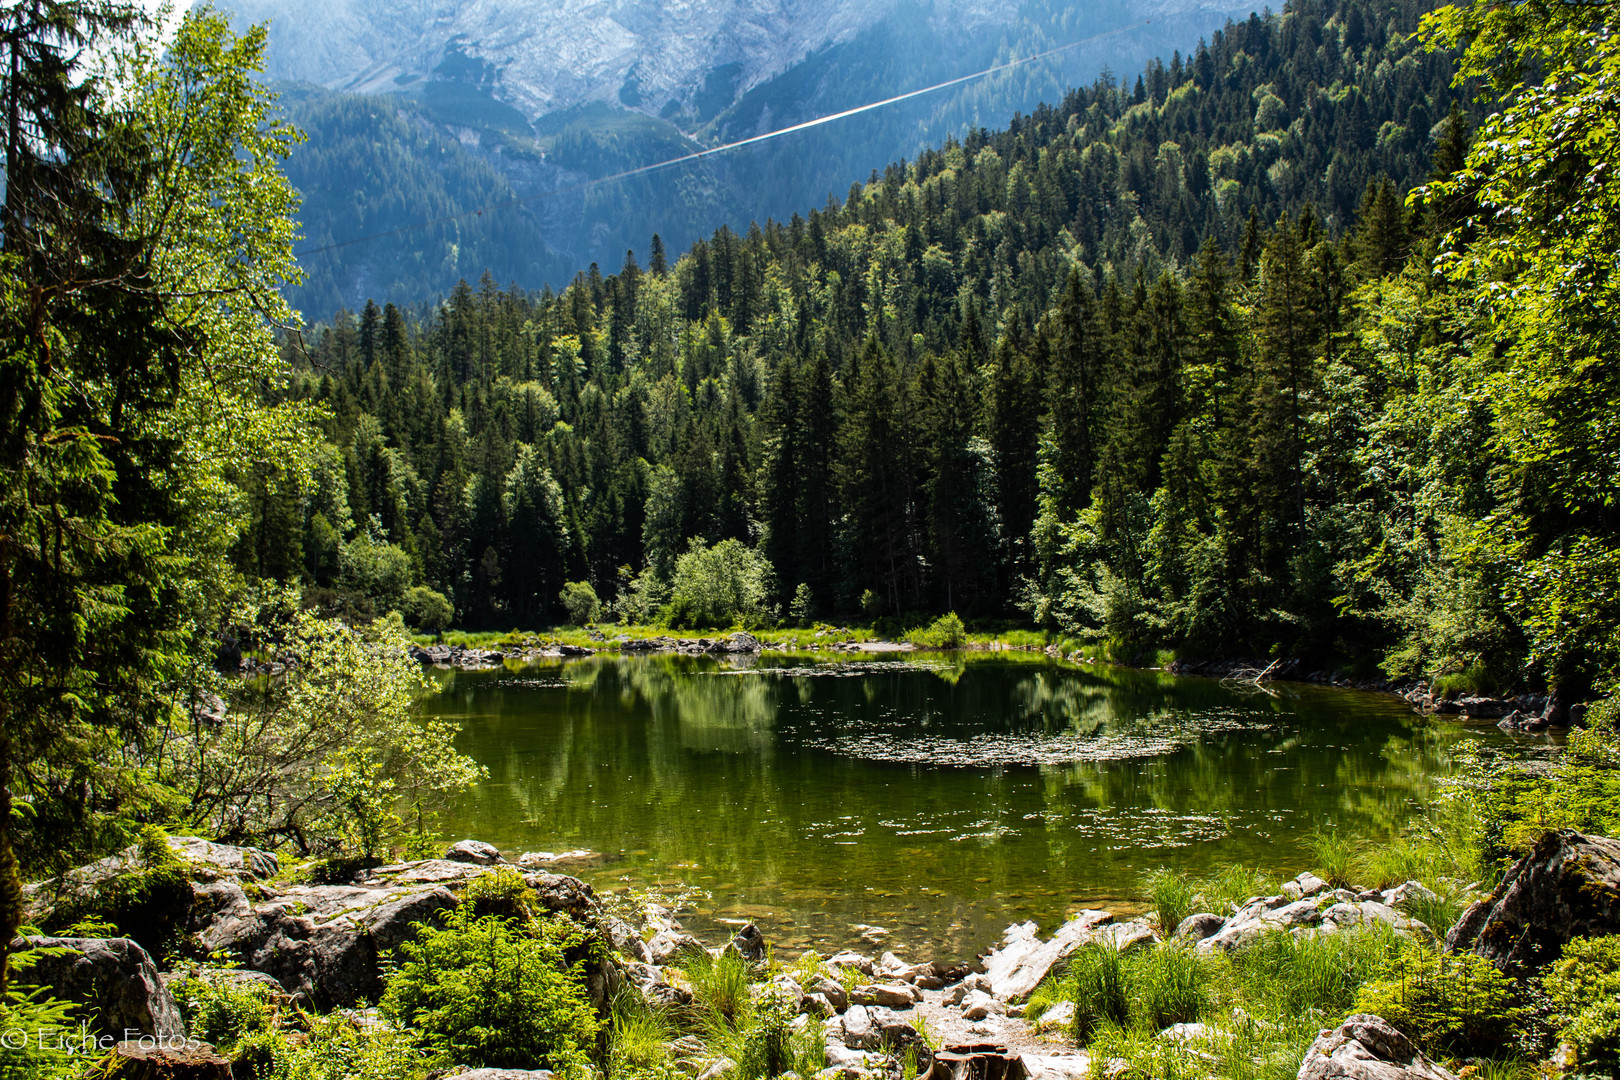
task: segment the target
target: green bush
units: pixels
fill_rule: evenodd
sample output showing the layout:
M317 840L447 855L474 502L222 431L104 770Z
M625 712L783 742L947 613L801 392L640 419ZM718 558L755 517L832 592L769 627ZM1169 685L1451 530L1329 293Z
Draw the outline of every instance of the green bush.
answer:
M1543 988L1551 1005L1557 1038L1575 1049L1578 1071L1588 1075L1620 1076L1620 935L1571 941L1543 978Z
M537 892L527 884L522 874L513 867L500 867L492 871L478 876L466 888L463 900L475 917L491 916L511 920L523 927L531 926L543 913Z
M451 625L455 618L454 608L449 599L441 593L424 586L413 586L406 591L401 602L400 610L406 624L419 633L440 633Z
M795 626L802 628L809 628L815 622L815 606L813 593L809 584L801 581L796 588L788 612L789 621Z
M1591 706L1587 716L1588 728L1571 732L1566 749L1546 778L1519 783L1504 801L1503 840L1513 849L1527 848L1547 830L1564 828L1610 836L1620 833L1620 699L1610 698Z
M717 628L735 624L758 625L768 617L767 602L775 571L763 555L736 539L728 539L709 548L695 538L688 550L677 559L673 578L671 600L663 615L667 625L676 628Z
M12 981L0 1001L0 1031L26 1033L29 1037L18 1047L0 1041L0 1078L7 1080L66 1080L83 1074L83 1060L75 1054L71 1040L80 1035L79 1018L74 1004L54 998L45 987L23 987ZM23 950L11 954L10 961L14 974L21 974L24 979L37 954L36 950Z
M951 649L960 648L967 640L966 629L962 621L955 613L951 612L939 618L927 627L913 630L907 635L907 640L916 645L927 648Z
M1401 958L1384 976L1362 987L1356 996L1354 1011L1378 1014L1433 1056L1495 1057L1515 1045L1521 1035L1524 1011L1519 1005L1516 985L1486 960L1469 953L1451 955L1433 954Z
M560 1069L582 1066L598 1031L580 972L569 966L565 954L584 943L580 931L564 919L541 919L525 927L512 919L475 913L470 903L451 911L442 927L422 926L417 940L401 944L396 968L379 1003L383 1014L397 1025L414 1029L421 1044L443 1063L509 1069Z
M600 615L601 605L595 590L589 582L580 581L566 583L559 594L559 601L566 612L570 624L576 626L584 626L595 622Z
M194 971L171 985L190 1036L210 1043L223 1054L234 1057L239 1046L250 1037L276 1029L277 1008L268 987L258 983L234 981L216 974L201 974Z
M794 1069L797 1062L794 1032L790 1025L797 1012L796 1003L789 1003L780 994L767 994L756 1006L750 1023L743 1033L738 1069L743 1080L774 1080L783 1073Z

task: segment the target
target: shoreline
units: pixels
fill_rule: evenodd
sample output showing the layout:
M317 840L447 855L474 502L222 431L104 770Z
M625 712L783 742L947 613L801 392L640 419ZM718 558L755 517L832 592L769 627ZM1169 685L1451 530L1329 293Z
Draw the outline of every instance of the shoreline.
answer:
M1426 680L1355 679L1340 669L1315 667L1300 658L1269 662L1240 658L1213 660L1174 659L1165 665L1144 665L1088 656L1077 650L1066 653L1057 645L1018 644L997 640L965 642L955 647L925 646L903 641L853 638L850 630L819 633L803 645L797 637L765 641L744 630L721 636L592 637L591 646L563 640L555 634L524 634L522 643L491 647L437 643L412 645L413 655L428 668L464 671L492 670L510 660L525 663L559 659L583 659L595 656L792 656L841 657L968 653L1024 653L1084 667L1102 666L1207 679L1248 686L1287 682L1385 694L1401 699L1420 715L1495 722L1505 731L1534 734L1583 726L1586 704L1570 702L1554 694L1523 692L1501 696L1472 693L1436 695Z

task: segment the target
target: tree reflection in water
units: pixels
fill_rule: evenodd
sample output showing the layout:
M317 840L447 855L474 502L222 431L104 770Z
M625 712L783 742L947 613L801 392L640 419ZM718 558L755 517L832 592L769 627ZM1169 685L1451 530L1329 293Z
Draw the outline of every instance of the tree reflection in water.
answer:
M1032 917L1049 925L1075 906L1128 899L1144 869L1164 865L1200 870L1239 860L1289 875L1305 866L1311 831L1327 825L1374 840L1394 834L1433 797L1462 737L1493 735L1420 719L1392 697L1305 686L1279 686L1275 695L1238 693L1215 682L1148 672L1080 668L1002 654L842 663L773 657L738 663L693 657L597 657L566 664L446 676L426 710L464 723L463 747L490 768L490 781L455 808L449 829L514 851L589 848L610 857L582 873L607 890L684 881L712 896L687 922L700 929L713 919L758 918L783 945L827 948L852 942L861 923L885 926L892 944L966 956L988 944L1010 921Z

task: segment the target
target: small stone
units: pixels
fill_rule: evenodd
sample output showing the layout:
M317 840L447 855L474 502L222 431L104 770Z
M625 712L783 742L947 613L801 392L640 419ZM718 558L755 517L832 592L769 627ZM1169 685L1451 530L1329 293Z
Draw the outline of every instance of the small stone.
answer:
M965 998L962 1005L963 1018L972 1021L982 1020L991 1015L1004 1015L1007 1008L1002 1002L981 990L972 990Z
M1282 893L1292 899L1297 900L1309 898L1329 889L1328 882L1307 871L1299 874L1296 878L1282 886Z
M832 956L826 963L831 967L845 967L852 968L869 977L875 973L875 964L870 957L848 950L844 950Z
M729 1058L721 1056L699 1074L698 1080L723 1080L736 1074L738 1065Z
M1065 1029L1073 1024L1075 1013L1075 1004L1071 1001L1063 1001L1049 1008L1041 1014L1036 1023L1037 1030Z
M824 975L815 977L806 987L807 992L823 996L832 1006L836 1010L841 1012L849 1006L848 994L842 984Z

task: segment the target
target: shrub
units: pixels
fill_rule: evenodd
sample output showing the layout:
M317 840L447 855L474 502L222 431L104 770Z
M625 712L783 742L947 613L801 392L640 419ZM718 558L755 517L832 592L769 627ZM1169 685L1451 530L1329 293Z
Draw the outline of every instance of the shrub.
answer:
M1516 985L1484 958L1464 953L1449 956L1437 954L1402 959L1393 965L1388 974L1362 987L1356 997L1354 1011L1379 1015L1432 1055L1447 1054L1457 1057L1491 1057L1515 1043L1521 1033L1523 1010L1518 1006Z
M800 582L796 588L788 612L789 622L801 628L807 628L813 624L815 617L815 606L812 590L808 583Z
M11 1040L0 1041L0 1076L10 1080L61 1080L82 1075L84 1060L76 1054L72 1041L81 1031L76 1006L53 997L45 987L20 987L15 980L8 985L0 1002L0 1031L27 1033L21 1046L10 1045ZM24 978L36 955L35 950L22 950L11 954L10 961L14 974L22 973Z
M1580 1072L1620 1075L1620 935L1571 941L1543 978L1543 988L1551 1006L1558 1039L1573 1046Z
M652 621L666 602L668 587L651 566L634 574L629 566L622 566L619 571L619 591L617 600L613 603L613 613L620 623L627 625L644 625Z
M223 1054L234 1057L239 1046L251 1036L276 1029L277 1010L267 987L258 983L234 981L216 974L203 975L193 972L173 984L174 996L185 1020L188 1033L193 1037L211 1043Z
M766 601L775 571L764 556L736 539L728 539L708 548L695 538L688 550L677 559L673 578L671 603L666 609L669 626L698 628L730 626L734 623L756 624L767 617Z
M542 912L537 892L527 884L522 874L513 867L500 867L492 871L479 875L467 887L464 894L464 904L470 907L475 917L492 916L511 920L524 927L532 925Z
M559 600L568 617L570 624L576 626L583 626L596 622L601 610L601 604L591 583L580 581L566 583L559 594Z
M379 1004L384 1015L398 1025L415 1029L420 1042L443 1062L506 1069L560 1069L581 1066L598 1030L580 974L566 963L565 952L582 944L581 932L564 920L540 919L526 928L505 917L475 914L471 903L451 911L442 927L422 926L418 939L400 945L397 967Z
M907 635L907 640L914 644L927 648L953 649L961 647L966 641L966 629L960 618L953 612L939 618L927 627L914 630Z
M453 623L455 616L454 606L443 594L424 586L414 586L405 591L400 610L406 624L416 631L422 633L440 633Z
M752 1020L743 1033L738 1069L743 1080L773 1080L797 1065L793 1030L790 1025L797 1012L796 1003L789 1004L781 994L767 993L756 1006Z

